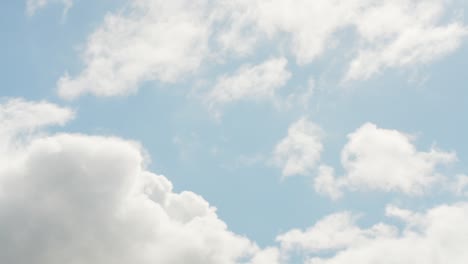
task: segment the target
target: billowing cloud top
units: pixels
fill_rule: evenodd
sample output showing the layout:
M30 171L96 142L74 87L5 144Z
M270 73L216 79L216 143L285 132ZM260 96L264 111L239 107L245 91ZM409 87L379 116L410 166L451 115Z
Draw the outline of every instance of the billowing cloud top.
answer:
M341 189L346 188L354 190L366 190L399 191L411 195L422 194L428 191L434 184L443 182L443 176L437 172L438 166L456 161L456 153L446 152L433 148L428 152L417 151L415 147L411 142L411 137L399 131L379 128L375 124L367 123L348 136L349 141L343 149L341 155L341 162L345 170L345 176L335 178L333 168L324 165L320 167L319 175L315 180L315 187L318 192L326 193L333 198L341 197Z
M278 252L274 249L262 251L251 241L228 230L226 224L217 217L216 210L197 194L191 192L173 193L171 182L165 177L151 173L145 169L144 157L138 144L118 138L65 133L51 135L37 134L33 137L16 137L32 128L63 122L70 117L72 111L47 103L37 103L20 100L10 100L0 106L0 123L14 129L15 137L6 138L2 134L1 139L9 141L10 148L0 153L0 239L3 249L0 254L0 262L5 263L42 263L46 264L65 263L187 263L237 263L265 264L277 262Z

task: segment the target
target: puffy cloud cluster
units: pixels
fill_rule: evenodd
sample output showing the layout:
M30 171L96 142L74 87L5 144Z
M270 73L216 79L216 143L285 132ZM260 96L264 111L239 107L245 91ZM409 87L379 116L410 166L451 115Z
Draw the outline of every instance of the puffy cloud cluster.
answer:
M189 73L197 69L208 53L207 43L210 32L210 14L207 13L205 0L197 1L178 0L172 1L155 0L155 1L140 0L128 2L129 8L128 12L109 14L105 17L104 24L95 31L89 38L83 56L86 67L76 78L71 78L67 75L63 76L58 83L60 95L65 98L73 98L85 93L91 93L98 96L110 96L127 94L136 90L143 81L156 80L167 82L175 82L184 74Z
M365 190L396 191L411 195L422 194L437 182L441 181L443 177L437 170L438 166L455 161L457 156L453 153L441 151L433 148L429 152L418 151L411 141L411 137L399 131L379 128L374 124L366 123L354 132L348 135L348 142L343 149L341 155L341 162L345 172L343 176L335 177L333 168L323 165L319 168L319 174L315 179L315 188L318 192L327 194L333 198L341 197L341 189Z
M280 141L276 146L273 155L273 160L276 165L282 168L282 172L283 176L303 175L308 174L315 168L316 164L320 159L320 156L323 149L322 141L323 133L322 129L317 125L305 118L302 118L290 125L287 136Z
M289 251L296 249L304 253L307 257L304 263L311 264L342 264L346 263L379 264L400 264L423 263L441 264L446 263L462 264L468 262L468 252L465 247L468 242L468 228L465 224L468 220L468 204L464 203L449 205L443 205L432 208L423 213L414 212L391 206L387 206L387 216L399 219L403 222L403 228L380 223L367 228L361 228L356 223L356 216L349 213L339 213L326 217L305 231L293 230L278 237L278 239L285 247ZM322 253L327 253L328 258Z
M226 263L263 264L278 263L279 251L273 248L262 250L251 241L228 230L226 224L217 217L216 210L197 194L188 191L177 193L173 191L171 182L163 176L154 174L145 169L145 159L141 149L137 143L117 138L64 133L49 135L42 133L31 133L31 129L53 124L61 124L72 117L72 111L47 103L37 103L20 100L10 100L0 106L0 124L11 129L7 138L3 133L0 139L9 143L1 145L0 162L0 241L1 247L0 262L24 264L29 263L47 264L64 263L138 263L166 263L171 264L194 263Z
M342 32L349 31L353 41L345 40L352 56L343 56L350 63L344 79L352 80L369 78L385 69L427 63L452 52L459 47L467 32L466 26L454 18L446 19L452 9L451 1L441 0L332 0L293 0L234 0L211 1L207 0L187 1L140 0L129 2L125 10L107 15L104 22L88 39L83 54L85 68L76 76L65 75L58 82L60 96L71 99L87 92L99 96L110 96L127 94L136 90L143 81L176 82L196 72L203 65L241 59L259 49L271 50L274 56L279 52L291 54L300 66L310 63L340 43Z

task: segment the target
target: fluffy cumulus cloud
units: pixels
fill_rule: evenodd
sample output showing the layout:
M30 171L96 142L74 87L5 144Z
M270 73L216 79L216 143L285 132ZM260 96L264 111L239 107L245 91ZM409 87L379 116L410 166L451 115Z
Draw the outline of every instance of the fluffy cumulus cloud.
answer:
M211 109L240 100L252 100L273 99L275 96L278 89L285 85L291 76L291 73L286 69L287 61L285 58L274 58L257 65L243 65L233 75L226 75L219 78L211 92L206 97L207 103Z
M255 264L278 263L279 251L273 248L262 250L246 238L230 232L225 223L217 217L216 210L197 194L188 191L177 193L173 191L171 182L163 176L149 172L145 167L146 160L138 143L117 138L63 133L50 135L43 133L31 132L31 128L64 122L71 117L70 111L50 104L13 100L0 105L0 122L12 127L17 136L0 136L1 140L9 140L11 144L1 146L0 165L0 243L3 248L0 253L0 263L31 263L46 264L63 263L181 263L243 263Z
M194 1L180 0L170 1L154 0L156 1L140 0L128 2L129 8L126 12L111 13L106 16L103 24L88 39L83 56L86 67L75 79L65 74L58 82L59 93L62 97L71 99L85 93L91 93L98 96L110 96L127 94L136 90L143 81L157 80L165 82L174 82L197 69L207 54L208 36L210 32L211 16L207 9L206 0Z
M468 228L465 224L468 220L468 204L462 203L448 205L443 205L432 208L423 213L419 213L390 206L386 210L388 216L402 220L403 228L382 223L379 223L368 228L361 228L355 221L356 217L349 213L339 213L326 217L310 228L304 231L294 230L279 236L278 240L284 245L286 250L290 251L294 249L299 250L307 256L304 263L311 264L343 264L348 263L377 264L400 264L423 263L441 264L446 263L462 264L468 262L468 253L465 249L468 242Z
M37 11L45 7L50 4L59 4L63 5L63 15L65 16L68 12L68 10L72 7L73 3L73 0L27 0L26 3L26 12L29 16L33 16Z
M130 1L124 10L107 15L104 22L88 39L82 55L85 68L75 76L64 75L58 82L59 93L62 97L71 99L85 93L91 93L98 96L124 95L137 90L138 86L145 81L177 82L197 72L202 65L214 65L234 61L241 61L258 49L271 50L273 57L279 52L294 56L298 65L309 64L338 45L346 45L347 54L336 55L350 65L344 76L346 80L366 79L388 68L417 65L430 62L454 51L460 46L467 32L466 26L451 15L456 5L446 0L336 0L332 1L326 0L309 1L305 0L252 0L219 1L199 0L194 1L182 0L169 1L155 0ZM32 6L40 6L49 1L30 1Z
M283 176L304 175L309 174L315 167L320 158L323 147L322 142L322 138L324 134L321 128L306 118L302 118L290 125L287 136L280 141L275 147L273 155L273 162L282 169Z
M379 128L375 124L367 123L348 136L348 142L343 149L341 155L341 162L345 172L342 177L335 177L333 168L326 166L321 166L319 175L315 179L315 189L319 192L328 194L333 198L338 198L343 188L354 190L368 190L397 191L412 195L422 194L437 182L442 180L443 176L436 171L438 166L455 161L457 156L453 153L441 151L434 148L426 152L417 150L413 144L410 136L395 130Z

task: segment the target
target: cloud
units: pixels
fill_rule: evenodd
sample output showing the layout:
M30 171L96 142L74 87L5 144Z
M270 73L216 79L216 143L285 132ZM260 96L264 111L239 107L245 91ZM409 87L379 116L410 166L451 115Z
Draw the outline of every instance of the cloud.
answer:
M273 160L274 164L282 169L282 174L284 177L296 175L302 175L309 174L315 167L320 158L323 147L322 142L323 132L320 127L305 118L302 118L290 125L287 136L276 145L273 155Z
M460 46L467 33L466 26L449 15L455 5L445 0L388 0L318 1L297 0L293 1L281 0L190 1L186 0L165 1L159 0L129 1L124 10L107 15L103 23L89 37L82 53L85 68L75 76L65 74L58 82L59 93L63 98L72 99L87 93L99 96L109 96L126 95L136 91L143 82L152 81L175 83L190 77L197 77L200 68L230 62L243 64L246 57L258 50L271 51L269 56L275 56L279 53L294 56L298 65L310 64L338 45L345 45L346 53L335 55L349 65L344 76L345 80L367 79L386 69L426 64L453 52Z
M189 263L224 263L261 264L278 263L279 252L274 248L262 250L248 239L229 231L226 224L219 219L214 208L200 196L190 191L174 192L170 181L163 176L149 172L145 166L147 162L139 144L119 138L66 133L52 134L37 133L32 137L24 138L10 137L11 148L6 152L0 153L0 194L0 243L3 249L0 253L0 262L24 264L29 263L45 264L66 263L135 263L139 264L160 263L176 264ZM69 116L70 111L47 103L38 103L13 100L1 105L0 123L5 124L17 124L15 134L31 128L64 122Z
M282 58L274 58L257 65L242 65L234 74L221 76L217 81L214 87L206 97L206 101L211 109L230 103L241 100L256 100L273 99L278 89L285 85L291 76L291 73L286 69L287 63L287 59L280 57Z
M333 198L341 197L341 189L364 190L396 191L411 195L423 194L432 186L444 178L437 171L437 167L457 160L455 154L438 150L434 148L427 152L417 150L409 136L398 131L379 128L371 123L366 123L354 132L348 135L348 142L343 149L341 155L341 163L345 171L344 176L335 178L333 168L325 166L321 167L319 176L315 180L315 191L329 195Z
M69 109L60 107L56 105L46 102L29 102L22 99L10 99L0 104L0 122L2 129L0 132L0 143L3 144L11 143L12 137L21 133L30 133L43 126L50 125L63 125L68 121L74 117L74 112Z
M279 250L277 248L271 247L263 250L259 252L252 258L248 264L263 264L278 263L276 264L282 263L281 261L282 257Z
M331 199L336 200L342 197L343 193L341 188L346 187L347 181L342 178L337 179L333 168L329 166L324 165L320 165L318 169L318 173L314 180L314 188L316 192L325 195L329 196Z
M339 34L347 30L353 32L356 45L351 49L355 51L344 79L350 80L367 79L384 69L426 63L447 55L457 49L468 32L466 26L459 22L452 20L444 24L446 12L451 8L450 1L440 0L409 0L393 1L387 0L329 1L324 0L312 1L300 0L294 1L278 0L272 1L258 0L245 2L245 9L256 7L255 15L252 19L261 30L273 38L287 34L290 40L289 48L299 64L308 64L332 49L342 41Z
M445 56L455 51L461 44L461 40L467 35L467 29L456 23L443 27L426 28L423 26L419 27L411 27L399 33L399 35L393 42L384 44L380 46L376 45L376 49L365 49L360 51L358 56L353 60L347 73L346 79L350 80L361 79L367 79L386 68L394 68L411 65L425 64Z
M28 16L33 16L38 10L46 7L47 5L52 4L62 4L64 9L63 10L63 16L64 18L67 14L69 10L73 5L73 0L27 0L26 5L26 12Z
M324 218L312 227L305 231L295 230L277 237L289 252L294 248L303 251L308 257L305 263L310 264L333 264L356 263L369 264L374 263L389 264L431 263L436 264L449 263L460 264L468 262L468 252L464 249L468 241L468 229L465 224L468 220L468 204L463 203L448 205L443 205L432 208L423 213L417 213L392 206L387 207L387 216L395 217L403 221L404 227L400 229L395 226L379 223L368 228L361 228L355 222L355 217L349 213L339 213ZM326 256L319 254L327 252Z
M355 225L358 217L348 212L342 212L327 216L319 221L313 226L304 231L298 229L294 229L277 237L277 239L281 244L281 248L286 251L298 250L307 252L316 253L327 250L339 250L361 243L381 237L395 237L398 230L394 227L382 224L378 224L366 230L364 230Z
M122 12L108 14L105 18L104 22L88 39L83 56L86 67L77 77L73 78L67 75L63 76L58 82L59 93L63 98L72 99L84 93L91 93L97 96L109 96L124 95L136 91L142 82L154 80L171 83L179 80L197 69L208 54L208 36L210 32L210 15L206 9L205 1L189 1L185 0L165 1L160 0L152 1L142 0L129 2L129 9Z

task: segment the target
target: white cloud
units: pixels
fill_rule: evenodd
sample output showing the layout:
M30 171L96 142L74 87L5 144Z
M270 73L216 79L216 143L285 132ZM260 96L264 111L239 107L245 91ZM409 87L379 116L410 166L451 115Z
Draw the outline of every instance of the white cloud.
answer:
M11 99L7 100L3 100L0 104L0 172L14 164L10 161L20 154L17 150L18 145L21 145L23 140L33 138L37 133L38 128L49 125L62 125L74 117L74 112L69 109L60 107L56 105L43 101L39 102L31 102L20 99Z
M246 56L260 49L271 50L270 56L288 53L293 55L299 65L311 63L341 43L346 41L346 54L337 55L341 60L350 60L350 65L344 78L348 80L366 79L388 68L410 66L428 63L455 51L461 44L467 32L465 25L451 17L450 11L456 7L446 0L354 0L350 1L306 0L253 0L217 1L199 0L195 1L181 0L170 1L156 0L129 1L125 10L107 15L104 23L89 37L82 54L85 66L83 70L75 76L64 75L58 82L59 94L65 98L72 99L86 93L102 96L124 95L136 91L144 81L178 82L196 74L202 65L214 65L233 61L242 63ZM345 40L341 35L344 31L350 31Z
M373 49L365 49L360 51L358 56L352 61L346 79L367 79L386 68L393 68L411 65L428 63L445 56L455 51L461 44L461 40L467 35L467 29L456 23L443 27L424 28L424 26L418 27L409 27L405 30L402 29L397 38L392 42L378 45Z
M309 256L305 263L310 264L338 264L353 263L372 264L376 263L383 264L402 264L423 263L442 264L447 263L462 264L468 262L468 252L465 247L468 242L468 228L465 224L468 220L468 204L464 203L449 205L444 205L433 208L424 213L416 213L391 206L386 210L389 216L400 218L404 223L404 228L400 230L395 226L380 223L366 229L359 228L348 213L341 213L329 216L325 218L309 229L305 231L296 230L281 236L277 238L286 246L285 250L299 249L305 252ZM321 252L328 252L328 257L316 255Z
M247 264L269 264L274 263L272 264L278 263L276 264L282 263L281 260L282 257L278 249L273 247L271 247L263 250L257 253Z
M380 224L375 225L369 229L363 230L354 224L358 217L348 212L343 212L330 215L319 221L313 226L304 231L298 229L294 229L277 237L277 239L281 244L281 248L286 251L290 251L298 249L304 252L308 252L317 253L326 250L338 250L349 247L355 244L363 243L366 241L372 240L378 237L395 237L397 229L391 226Z
M59 107L53 104L46 102L30 102L20 99L10 99L1 104L0 105L0 125L2 128L0 132L0 147L5 148L7 143L11 142L12 137L20 133L29 133L33 132L40 127L53 124L62 125L74 117L74 112L66 108Z
M165 82L176 82L185 75L197 70L207 53L208 37L210 33L210 15L206 10L205 1L189 1L185 0L165 1L159 0L153 1L141 0L129 2L130 9L126 11L107 15L104 22L89 38L83 56L86 67L77 77L64 76L58 81L59 93L63 98L72 99L84 93L91 93L98 96L107 96L122 95L134 92L143 81L159 80Z
M342 197L343 193L341 189L346 186L346 181L341 178L337 179L335 172L333 168L325 165L320 165L318 171L318 175L314 179L314 188L317 193L323 194L329 196L331 199L336 200Z
M303 175L308 174L315 168L316 164L319 160L323 147L322 142L323 132L321 128L305 118L302 118L289 126L288 135L276 145L273 155L273 160L276 165L282 168L282 172L283 176Z
M396 191L411 195L422 194L444 177L437 172L437 166L455 161L457 156L453 153L445 152L432 148L429 152L418 151L412 143L409 136L398 131L379 128L375 124L367 123L348 136L349 141L342 150L341 157L341 162L345 171L345 176L335 178L333 169L325 166L320 170L321 174L315 179L315 187L317 191L338 198L341 194L339 189L364 190Z
M336 1L319 0L315 1L300 0L294 1L278 0L272 1L258 0L245 2L246 9L256 7L257 12L250 12L256 16L252 19L261 30L272 37L278 36L282 37L282 32L290 35L290 50L295 56L299 64L309 63L330 50L341 41L339 33L346 30L354 31L357 45L353 48L357 55L351 59L350 67L346 75L346 79L367 79L383 69L426 63L446 55L457 49L468 32L466 26L452 19L450 23L444 23L446 13L451 8L450 1L442 0L401 0L397 1L389 0L370 0Z
M278 0L273 1L261 0L245 2L248 8L255 7L257 12L253 13L257 16L253 19L259 28L273 39L279 35L286 34L290 37L289 49L296 58L299 64L306 64L311 62L321 55L331 46L329 42L333 42L333 34L350 24L358 15L357 10L363 6L363 1L332 1L320 0L316 1L298 0L294 1Z
M285 85L291 76L291 74L287 69L287 60L284 58L274 58L257 65L242 65L233 75L224 75L218 79L214 87L207 96L206 101L210 108L215 109L221 105L227 104L235 101L251 99L252 100L273 99L278 89Z
M151 173L145 167L145 159L141 149L137 143L112 137L92 136L77 134L61 134L45 135L37 134L29 138L10 137L9 141L18 140L7 153L0 153L0 165L8 161L8 166L0 166L0 243L2 247L0 262L24 264L88 263L92 264L105 263L135 263L139 264L160 263L176 264L189 263L224 263L263 264L278 263L278 251L273 248L262 250L248 239L230 232L225 223L218 218L216 210L197 194L187 191L177 193L173 191L171 182L165 177ZM0 120L1 124L17 124L16 134L37 126L64 122L70 116L69 111L46 103L37 103L14 100L1 105L1 110Z
M69 10L73 5L73 0L27 0L26 5L26 12L29 16L33 16L37 11L45 7L50 4L62 4L64 7L63 12L63 16L64 18L67 14Z
M343 40L339 35L342 31L349 30L353 32L357 45L353 47L347 47L355 51L355 57L351 59L350 67L346 75L346 79L364 79L369 78L383 69L426 63L449 54L458 48L467 33L466 26L452 18L445 22L447 14L452 7L451 1L441 0L401 0L397 1L387 0L369 0L335 1L319 0L315 1L299 0L294 1L280 0L269 1L265 0L247 1L239 0L237 8L244 9L243 16L239 18L245 23L252 23L257 29L251 34L266 34L270 40L283 43L286 35L290 52L296 57L298 64L306 64L312 62L317 58L333 48ZM241 43L240 39L231 44L232 46Z

